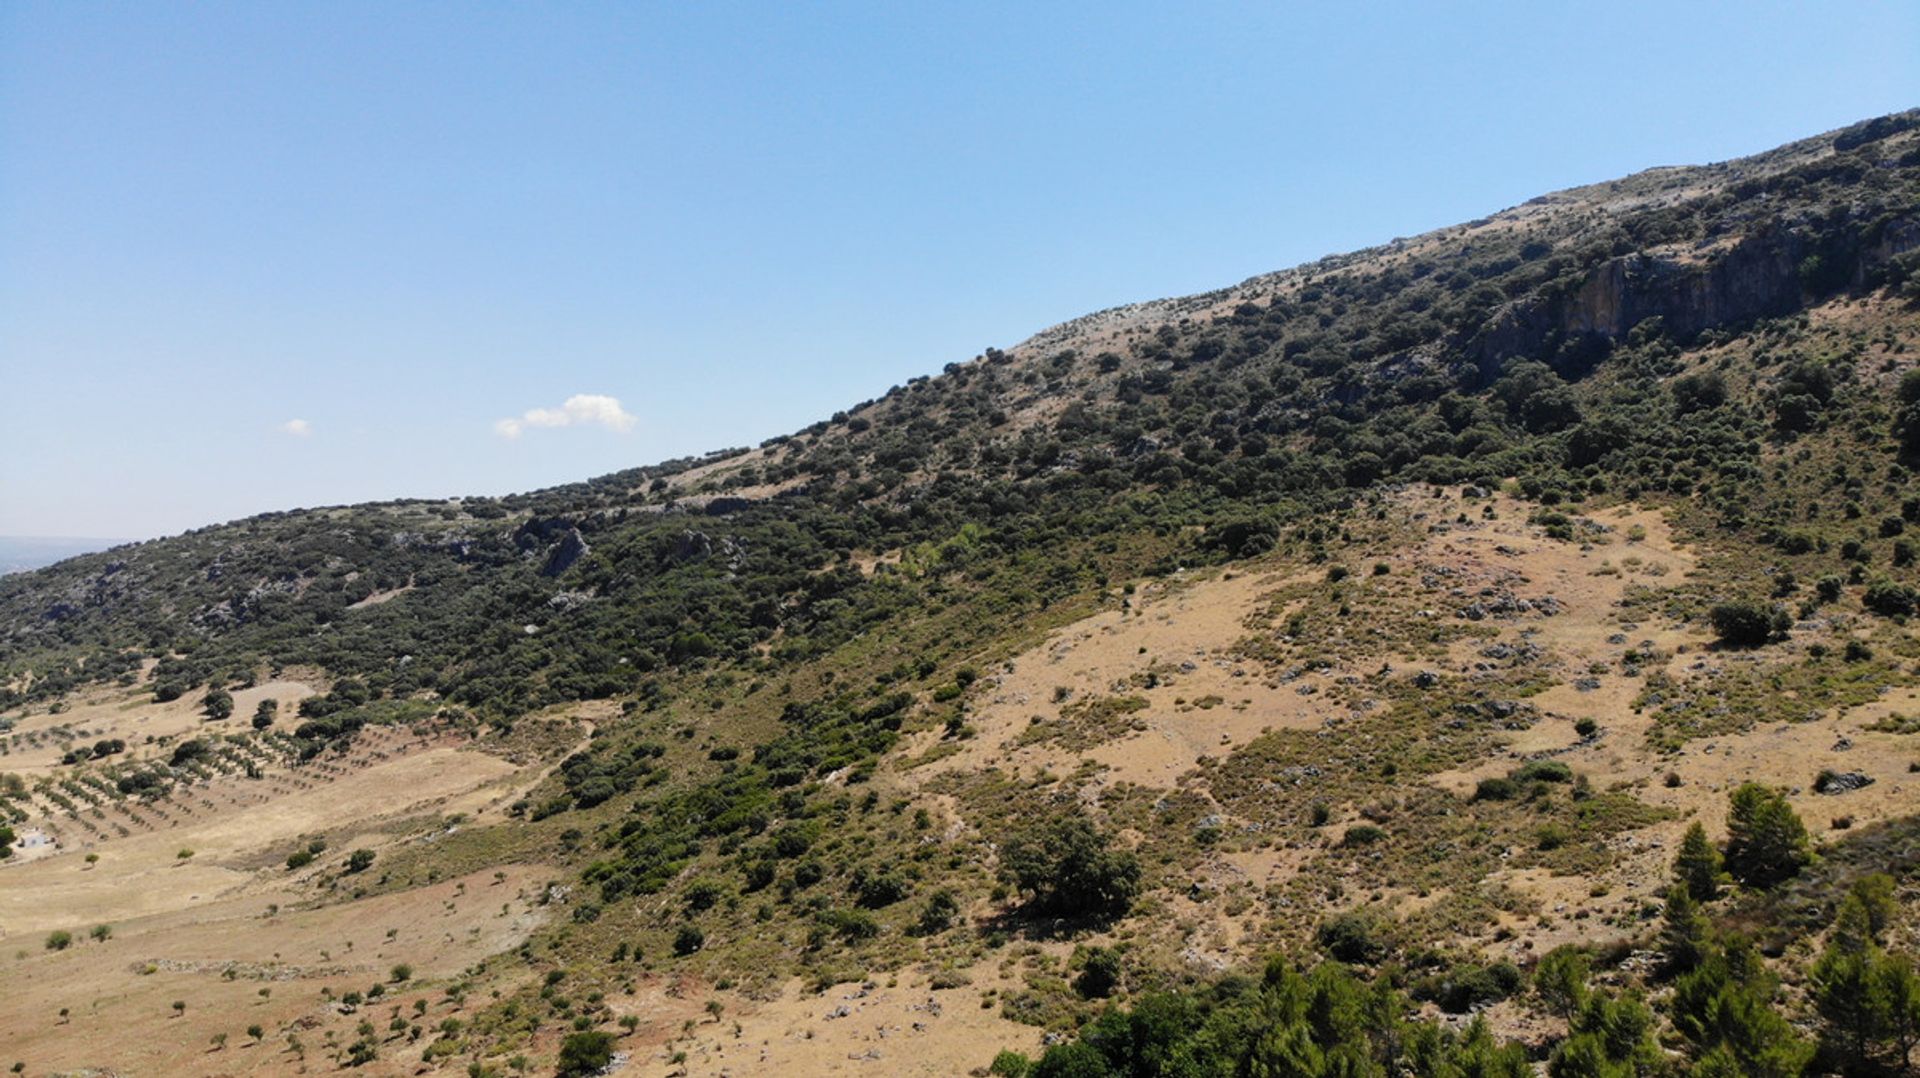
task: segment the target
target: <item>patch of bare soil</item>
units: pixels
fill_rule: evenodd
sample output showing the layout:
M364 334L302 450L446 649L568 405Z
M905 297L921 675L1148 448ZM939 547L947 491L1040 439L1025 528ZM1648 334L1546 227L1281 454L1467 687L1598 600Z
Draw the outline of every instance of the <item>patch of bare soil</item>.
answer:
M962 1075L987 1065L1001 1048L1038 1054L1042 1031L1006 1019L984 990L1012 984L994 980L983 965L970 971L975 983L935 989L925 971L906 970L881 982L843 983L814 994L795 979L771 1001L730 1000L717 1018L701 1009L705 993L681 992L669 983L643 985L635 996L611 1002L615 1009L641 1018L641 1036L633 1043L627 1071L635 1074L734 1075ZM672 1062L680 1051L686 1053L683 1063Z
M1104 611L1066 626L992 675L967 720L975 734L952 753L911 772L922 779L943 773L993 767L1023 771L1071 771L1086 759L1101 768L1100 782L1170 788L1204 756L1223 754L1275 727L1316 728L1335 712L1325 697L1301 693L1303 682L1283 683L1230 653L1249 617L1286 578L1277 573L1221 574L1198 580L1144 583L1120 609ZM1091 707L1132 697L1146 702L1098 730L1057 737L1048 724L1074 724ZM909 756L932 748L941 735L936 731L909 745Z

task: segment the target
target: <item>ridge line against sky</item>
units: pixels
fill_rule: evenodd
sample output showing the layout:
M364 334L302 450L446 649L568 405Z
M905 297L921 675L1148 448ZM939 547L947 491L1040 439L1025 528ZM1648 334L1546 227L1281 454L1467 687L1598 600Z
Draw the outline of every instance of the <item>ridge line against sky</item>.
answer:
M532 489L787 433L913 377L1101 308L1195 292L1482 216L1538 195L1655 167L1727 160L1920 103L1920 8L1901 4L1615 4L1605 20L1523 4L1469 3L1435 10L1413 5L974 6L961 11L838 3L793 10L734 4L536 9L369 5L10 5L0 10L0 430L0 535L159 535L275 508Z

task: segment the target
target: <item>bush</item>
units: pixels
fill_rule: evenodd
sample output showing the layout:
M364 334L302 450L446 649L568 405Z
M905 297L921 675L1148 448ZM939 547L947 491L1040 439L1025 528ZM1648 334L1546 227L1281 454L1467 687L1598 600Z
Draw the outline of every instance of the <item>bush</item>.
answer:
M583 1078L600 1073L611 1063L614 1043L613 1034L602 1031L584 1031L569 1034L563 1041L557 1062L558 1078Z
M180 767L211 755L211 746L204 740L195 738L178 744L174 749L169 759L170 766Z
M823 928L830 931L848 943L856 943L874 938L880 934L881 926L871 914L861 910L828 910L817 915L817 922Z
M1316 939L1320 947L1338 961L1358 965L1368 965L1383 959L1391 950L1384 925L1376 915L1360 911L1349 911L1321 924L1316 933Z
M1500 961L1487 966L1465 965L1453 968L1443 977L1429 979L1416 986L1412 993L1415 998L1433 1002L1447 1013L1462 1014L1503 1000L1516 993L1525 983L1524 974L1510 962Z
M1386 831L1378 827L1367 824L1361 824L1348 828L1343 835L1339 845L1344 848L1355 848L1373 845L1385 840L1388 836Z
M673 942L674 953L678 956L685 957L697 952L704 946L704 934L698 927L691 925L683 925L677 933Z
M1029 908L1036 913L1068 917L1115 917L1124 914L1139 892L1141 871L1137 858L1130 851L1113 849L1112 839L1082 819L1059 819L1011 837L1001 851L1002 869L1021 890L1031 895Z
M1086 999L1107 998L1119 986L1122 974L1122 964L1118 952L1106 947L1091 947L1086 953L1084 965L1074 982L1075 989Z
M872 909L882 908L902 900L909 894L906 884L896 876L883 874L862 879L855 890L858 905Z
M1031 1060L1023 1054L1009 1050L1001 1050L994 1058L987 1070L988 1074L997 1078L1025 1078L1032 1066Z
M1528 762L1510 772L1510 778L1517 783L1539 782L1566 783L1573 781L1574 776L1570 767L1563 762L1551 760L1536 760Z
M1520 788L1512 779L1504 777L1489 777L1479 781L1475 789L1474 801L1502 801L1511 800L1517 796Z
M694 880L687 888L684 894L685 905L688 910L697 912L713 908L725 894L725 888L716 881L708 879Z
M1901 617L1913 615L1920 597L1913 588L1880 577L1869 584L1862 596L1863 605L1870 611L1889 617Z
M60 929L49 934L44 943L45 950L56 951L68 949L72 942L72 934Z
M1591 969L1591 958L1584 949L1564 944L1545 954L1534 969L1533 982L1535 995L1546 1010L1562 1018L1569 1018L1581 1008L1588 994L1587 984Z
M346 872L351 875L366 871L376 859L374 851L362 848L352 851L346 864Z
M934 935L949 929L960 911L959 903L951 890L940 889L930 896L917 924L917 931L922 935Z
M1752 601L1733 601L1714 605L1709 614L1709 619L1718 640L1725 646L1737 648L1751 648L1766 644L1778 633L1782 633L1790 623L1784 610L1778 607L1769 607Z
M230 693L223 688L216 687L208 690L202 699L202 710L209 720L224 720L230 717L234 710L234 700Z

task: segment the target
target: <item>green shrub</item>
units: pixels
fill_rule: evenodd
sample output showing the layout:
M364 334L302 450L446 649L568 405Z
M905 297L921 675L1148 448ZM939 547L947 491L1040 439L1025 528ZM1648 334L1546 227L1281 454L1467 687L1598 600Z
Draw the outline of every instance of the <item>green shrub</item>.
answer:
M585 1031L568 1034L563 1041L557 1062L558 1078L586 1078L600 1073L611 1063L615 1041L613 1034L603 1031Z
M1008 839L1001 851L1002 869L1021 890L1031 895L1030 907L1034 912L1067 917L1114 917L1124 914L1140 890L1141 870L1137 859L1130 851L1113 849L1113 840L1080 818L1065 818L1041 824Z
M1567 783L1572 781L1574 777L1571 767L1563 762L1554 760L1535 760L1526 763L1510 772L1510 778L1517 783L1541 782L1558 783Z
M1082 969L1074 981L1074 987L1085 999L1108 998L1120 984L1122 973L1122 963L1119 953L1109 948L1096 946L1087 949Z
M1488 777L1480 780L1476 786L1473 800L1480 801L1502 801L1511 800L1519 795L1519 786L1513 779L1505 777Z
M1913 588L1882 577L1869 583L1862 597L1863 605L1870 611L1889 617L1905 617L1913 614L1920 596Z
M1750 648L1764 645L1790 625L1786 612L1778 607L1770 607L1756 602L1742 600L1722 603L1713 607L1709 614L1709 620L1719 642L1724 646L1736 648Z
M1000 1078L1025 1078L1032 1066L1031 1060L1024 1054L1008 1050L1001 1050L996 1055L987 1070L987 1074Z
M1380 828L1369 824L1359 824L1347 829L1340 842L1342 848L1355 848L1373 845L1385 840L1388 836L1387 832Z
M1391 952L1386 927L1378 916L1366 911L1350 911L1338 915L1320 925L1316 932L1316 941L1325 952L1338 961L1359 965L1371 964L1379 961Z

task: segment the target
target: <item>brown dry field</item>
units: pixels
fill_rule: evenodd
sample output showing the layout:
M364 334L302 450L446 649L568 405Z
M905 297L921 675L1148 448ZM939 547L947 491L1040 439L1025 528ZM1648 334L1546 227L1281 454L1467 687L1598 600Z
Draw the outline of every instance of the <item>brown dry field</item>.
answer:
M0 1066L24 1061L29 1073L172 1074L302 1073L333 1069L324 1044L330 1035L348 1044L359 1021L373 1016L384 1031L391 1007L429 999L429 1027L453 1012L440 990L470 964L516 946L546 919L545 888L554 870L519 864L400 892L357 899L329 885L348 850L365 847L379 855L399 843L431 839L444 818L492 819L543 772L468 747L456 736L370 726L355 739L350 751L293 767L270 767L260 779L228 774L182 787L158 803L121 802L71 816L43 802L22 830L58 839L0 866ZM16 729L29 730L67 724L86 731L85 740L123 736L141 756L166 750L144 745L144 737L232 728L202 721L194 700L156 705L119 691L98 695L59 715L33 715ZM404 962L414 973L379 1003L349 1014L321 999L321 989L365 991ZM393 1046L365 1074L411 1073L430 1037ZM236 715L249 714L256 699L275 695L285 706L311 691L300 683L279 682L236 693ZM30 779L59 759L57 746L13 753L4 763ZM323 833L331 846L312 867L289 873L286 853ZM72 934L72 946L57 950L45 946L55 929ZM304 1041L305 1058L288 1047L289 1033ZM102 924L112 929L104 942L90 936ZM255 1024L264 1032L258 1044L244 1032Z
M105 943L83 937L66 951L49 952L23 942L6 956L8 990L0 1001L0 1042L11 1057L31 1061L31 1074L87 1070L119 1074L292 1074L333 1069L321 1048L328 1029L347 1042L359 1017L373 1016L383 1028L389 1009L427 998L433 1024L454 1011L436 988L480 958L513 947L541 923L545 911L530 901L550 872L518 865L498 884L489 871L397 894L302 909L298 892L270 889L116 923ZM319 996L324 986L339 994L389 980L393 965L410 964L413 978L356 1015L342 1013ZM409 1073L398 1059L364 1069L369 1074ZM306 1061L287 1048L290 1032L306 1043ZM257 1023L265 1033L257 1044L244 1031ZM225 1049L213 1048L214 1035L228 1033ZM176 1016L171 1004L178 999L188 1006ZM276 914L267 912L276 899L286 904Z

